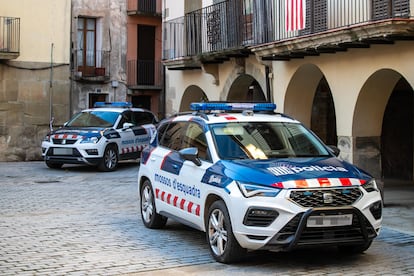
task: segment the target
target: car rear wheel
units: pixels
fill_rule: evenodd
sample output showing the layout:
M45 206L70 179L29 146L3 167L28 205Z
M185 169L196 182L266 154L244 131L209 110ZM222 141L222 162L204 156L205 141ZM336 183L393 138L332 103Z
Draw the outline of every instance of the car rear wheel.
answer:
M110 145L106 147L101 163L99 165L99 169L102 171L115 171L118 165L118 155L115 146Z
M141 217L144 224L147 228L156 229L164 227L167 221L167 218L157 213L156 210L154 195L151 184L149 180L145 180L142 186L141 191L141 202L140 207L141 213Z
M54 169L58 169L62 168L63 164L62 163L58 163L54 162L46 161L46 165L50 168Z
M227 209L223 201L220 200L215 202L210 206L208 214L208 218L206 235L207 241L209 244L210 251L215 260L222 263L230 263L238 261L246 254L246 249L242 248L237 241L234 236L230 219Z

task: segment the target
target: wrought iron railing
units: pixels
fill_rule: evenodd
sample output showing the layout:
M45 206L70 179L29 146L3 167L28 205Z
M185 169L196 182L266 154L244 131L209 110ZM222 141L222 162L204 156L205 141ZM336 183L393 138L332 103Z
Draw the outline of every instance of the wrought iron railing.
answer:
M162 12L162 4L161 0L128 0L127 5L127 9L129 13L138 13L147 14L161 14Z
M0 16L0 52L5 53L20 53L20 18L4 17Z
M171 59L208 54L226 51L273 42L283 41L289 39L336 29L369 23L381 20L395 18L410 18L410 0L304 0L305 8L305 28L293 30L287 28L287 9L285 0L255 0L233 1L229 0L188 13L183 17L164 22L163 59Z
M127 82L128 86L132 87L137 86L141 86L162 87L162 66L160 61L150 60L128 60L127 65Z
M96 77L110 77L110 51L98 50L97 51L80 49L75 51L74 64L74 71L75 77L81 78Z

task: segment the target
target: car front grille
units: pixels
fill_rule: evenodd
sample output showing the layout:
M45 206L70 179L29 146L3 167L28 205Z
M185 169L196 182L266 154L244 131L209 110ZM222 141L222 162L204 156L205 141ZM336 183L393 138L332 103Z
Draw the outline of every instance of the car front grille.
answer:
M291 191L290 195L290 199L299 205L307 208L326 207L333 207L350 206L359 199L362 195L362 193L358 187L346 187L348 188L325 189L305 189L295 190Z
M75 144L77 140L75 139L61 139L53 138L52 140L53 144L64 145L70 145Z

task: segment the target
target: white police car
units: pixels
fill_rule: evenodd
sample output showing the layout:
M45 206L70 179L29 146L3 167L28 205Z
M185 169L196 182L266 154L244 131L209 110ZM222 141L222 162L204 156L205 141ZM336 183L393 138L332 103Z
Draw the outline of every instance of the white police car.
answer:
M212 256L219 262L229 263L240 259L247 250L259 250L286 251L305 246L336 246L341 250L351 253L363 252L368 248L380 230L382 218L382 200L374 179L367 173L337 158L338 151L326 146L299 122L283 115L274 113L275 105L270 103L253 104L199 103L192 103L193 114L181 115L164 120L159 124L157 136L143 151L138 176L138 183L142 220L147 228L162 228L170 218L205 232Z
M99 102L94 105L95 108L84 110L76 115L61 128L47 134L42 143L42 155L48 167L53 168L61 168L63 164L84 164L96 166L103 171L111 171L116 170L119 160L134 159L138 159L142 150L149 142L152 136L155 135L156 129L157 119L155 115L149 111L139 108L132 108L132 104L127 102L117 102L109 103Z

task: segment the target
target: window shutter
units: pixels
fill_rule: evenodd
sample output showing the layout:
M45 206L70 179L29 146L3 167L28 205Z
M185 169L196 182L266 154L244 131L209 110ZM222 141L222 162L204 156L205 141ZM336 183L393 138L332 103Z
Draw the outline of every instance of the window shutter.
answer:
M315 0L314 3L314 32L319 32L327 30L327 0Z
M409 16L410 11L409 10L409 0L394 0L393 9L393 17L399 17L408 18Z
M372 3L372 19L374 20L378 20L385 19L390 17L391 5L391 0L373 0Z
M327 30L327 0L306 0L306 24L304 29L299 32L300 35L304 35L313 33L320 32Z

